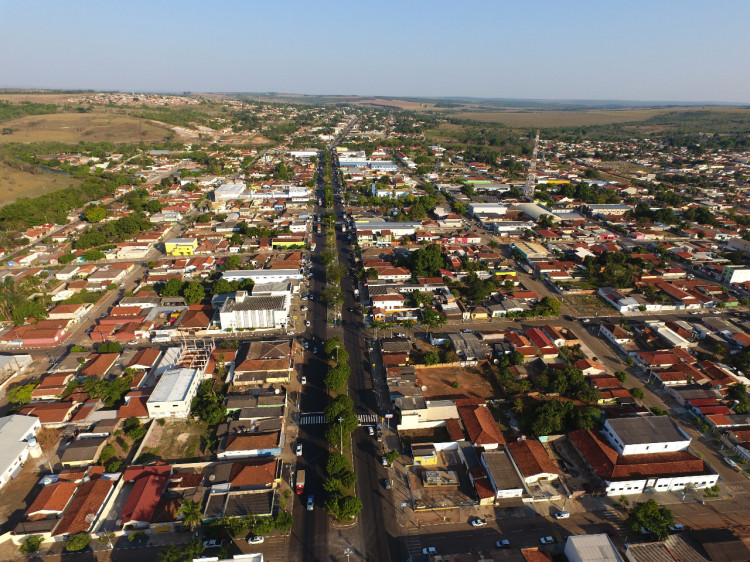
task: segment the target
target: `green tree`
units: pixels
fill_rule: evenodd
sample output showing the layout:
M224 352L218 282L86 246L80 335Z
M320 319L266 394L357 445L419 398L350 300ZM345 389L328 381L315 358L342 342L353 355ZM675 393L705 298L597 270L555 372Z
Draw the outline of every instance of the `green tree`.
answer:
M241 263L241 259L238 255L233 255L226 258L223 266L224 270L236 270L240 268Z
M185 499L178 510L178 514L182 517L183 526L193 532L203 521L203 515L201 509L201 503L193 500Z
M446 320L445 316L435 310L431 308L426 308L422 310L423 320L424 324L433 329L439 328L445 324Z
M413 252L410 257L410 268L414 277L432 277L438 275L440 269L444 267L444 260L441 246L437 244L430 244L424 248L420 248Z
M91 536L87 533L83 532L79 532L68 537L66 543L65 550L69 552L79 552L87 548L91 540Z
M424 354L424 361L425 365L434 365L440 363L440 358L438 353L434 351L430 351Z
M630 511L626 524L632 532L636 533L643 529L656 535L659 540L665 540L669 534L669 526L673 525L674 521L672 512L668 509L660 506L655 500L651 499L644 503L637 503Z
M160 562L183 562L183 556L182 552L178 546L174 544L170 544L159 551L158 560Z
M213 295L233 292L233 287L229 282L224 279L217 279L212 285L211 290L211 294Z
M343 344L338 336L333 336L326 340L323 347L326 353L329 357L333 357L336 352L336 349L342 348Z
M38 551L43 541L43 537L36 535L26 537L19 546L19 552L22 554L32 554Z
M326 465L326 473L330 476L337 477L349 469L349 464L346 458L340 452L332 451L329 455Z
M183 291L183 295L185 299L186 304L191 305L200 303L205 297L205 290L203 286L200 282L195 281L191 281L184 287Z
M353 411L353 400L348 395L344 394L335 397L324 409L324 416L329 423L336 421L339 416L345 413Z
M183 283L180 279L176 278L171 278L165 285L161 292L161 296L166 297L179 297L182 291Z
M630 388L630 392L633 397L634 398L638 400L643 400L644 396L644 392L641 388L635 387L631 389Z
M361 500L357 497L348 495L343 497L338 500L339 506L337 519L341 521L353 519L359 515L363 506Z
M19 404L25 404L30 402L32 393L34 389L39 383L37 382L33 382L28 384L17 386L12 388L7 391L6 396L8 402Z
M84 214L85 220L91 223L96 223L101 221L107 217L107 211L105 208L96 206L90 206L85 209Z

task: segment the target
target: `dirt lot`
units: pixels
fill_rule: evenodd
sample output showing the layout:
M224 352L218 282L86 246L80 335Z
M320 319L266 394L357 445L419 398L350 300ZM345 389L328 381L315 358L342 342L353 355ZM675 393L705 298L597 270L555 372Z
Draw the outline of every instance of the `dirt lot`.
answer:
M179 460L198 459L204 455L206 445L207 427L203 423L186 420L166 420L163 426L156 423L142 451L154 455L154 460L172 461Z
M614 314L614 310L606 304L600 298L595 295L573 295L564 297L564 303L569 309L574 310L578 313L579 317L592 316L598 313L608 315Z
M417 369L418 385L428 387L423 392L426 399L484 398L482 399L492 398L495 394L492 386L484 374L481 365L469 367L453 367L422 369ZM457 387L454 386L457 381Z
M163 140L169 133L168 129L150 121L131 117L96 113L83 114L71 113L61 113L59 114L28 116L3 123L3 127L12 129L14 133L0 136L0 143L55 141L69 143L75 143L81 141L146 142Z

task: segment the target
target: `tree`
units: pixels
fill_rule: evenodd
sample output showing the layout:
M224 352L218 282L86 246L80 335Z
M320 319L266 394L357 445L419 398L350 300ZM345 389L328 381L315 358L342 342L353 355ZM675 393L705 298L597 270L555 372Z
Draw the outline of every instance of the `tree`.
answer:
M183 294L186 304L191 305L200 303L205 297L205 290L203 286L200 282L196 281L191 281L184 287Z
M87 533L83 532L79 532L68 537L65 548L66 551L71 552L78 552L83 550L87 548L91 540L91 536Z
M651 499L644 503L637 503L630 511L626 523L631 531L635 533L643 529L656 535L659 540L665 540L669 534L669 526L673 525L674 521L672 512L668 509L660 506L655 500Z
M161 296L166 297L178 297L182 291L183 283L180 279L176 278L171 278L165 285L161 292Z
M630 389L630 394L631 392L632 397L638 400L643 400L644 396L644 391L640 388L637 387Z
M535 308L538 313L544 316L554 316L558 315L561 307L561 302L553 297L543 297L538 303Z
M182 516L183 525L191 531L193 531L199 526L200 526L203 520L203 515L201 509L201 503L193 500L185 499L178 510L178 514Z
M211 289L211 294L213 295L233 292L233 287L229 282L224 279L218 279L212 284Z
M329 423L336 421L338 417L344 413L353 411L353 401L349 396L344 394L336 397L324 408L324 416Z
M440 358L438 352L430 351L424 354L424 361L425 365L434 365L440 363Z
M85 220L91 223L96 223L101 221L107 217L107 211L105 208L96 206L90 206L85 209L84 214Z
M443 326L446 322L446 317L435 310L431 308L426 308L422 310L423 322L429 327L434 329Z
M169 544L163 549L159 552L158 559L159 562L180 562L184 559L181 551L179 547L173 544Z
M8 402L19 404L27 404L31 399L31 395L34 389L39 383L37 382L27 384L18 386L12 388L7 391L6 396Z
M22 554L30 554L34 553L38 551L43 541L43 537L36 535L26 537L19 546L19 552Z
M338 336L333 336L326 340L323 347L327 355L331 358L334 354L336 349L342 348L343 344Z
M371 267L364 270L363 271L363 275L366 279L371 280L377 280L379 275L378 269L375 268L375 267Z
M241 262L241 258L236 255L232 255L227 258L224 262L224 270L236 270L240 268Z
M181 554L183 560L191 561L192 560L198 559L205 549L203 545L201 540L194 538L183 547Z
M326 465L326 472L328 476L337 477L349 469L349 464L346 458L340 453L335 451L330 453Z
M363 506L361 501L358 497L352 496L344 496L338 500L339 506L337 520L351 520L358 516Z
M410 267L413 275L417 277L430 277L438 275L440 270L444 265L444 260L441 246L437 244L430 244L424 248L420 248L413 252L410 257Z
M622 383L626 382L628 377L627 373L623 371L617 371L614 373L616 378Z

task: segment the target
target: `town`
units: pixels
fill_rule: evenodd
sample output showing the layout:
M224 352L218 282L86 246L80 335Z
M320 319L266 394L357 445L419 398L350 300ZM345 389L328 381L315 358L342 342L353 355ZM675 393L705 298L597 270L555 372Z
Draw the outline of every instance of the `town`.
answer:
M750 148L744 135L576 135L555 129L482 127L434 112L338 101L326 104L215 96L81 92L56 96L56 105L1 100L2 161L75 182L71 186L0 206L0 559L29 555L159 560L439 560L747 560L750 519L746 498L750 488L750 203ZM23 117L99 116L127 110L121 118L163 123L160 141L35 142L24 138Z

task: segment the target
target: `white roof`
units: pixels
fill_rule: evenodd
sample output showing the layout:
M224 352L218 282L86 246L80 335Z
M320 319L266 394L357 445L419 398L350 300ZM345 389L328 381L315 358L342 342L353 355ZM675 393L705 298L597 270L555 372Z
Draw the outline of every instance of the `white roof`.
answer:
M572 535L568 537L565 549L566 556L571 559L570 553L578 554L575 559L587 562L622 562L623 559L614 547L606 534L595 534L591 535Z
M198 369L180 368L166 371L159 380L147 403L177 402L184 401L186 397L194 377L198 376Z
M33 434L34 426L40 423L38 418L33 416L17 415L12 415L0 418L0 473L4 473L29 444L22 440Z

